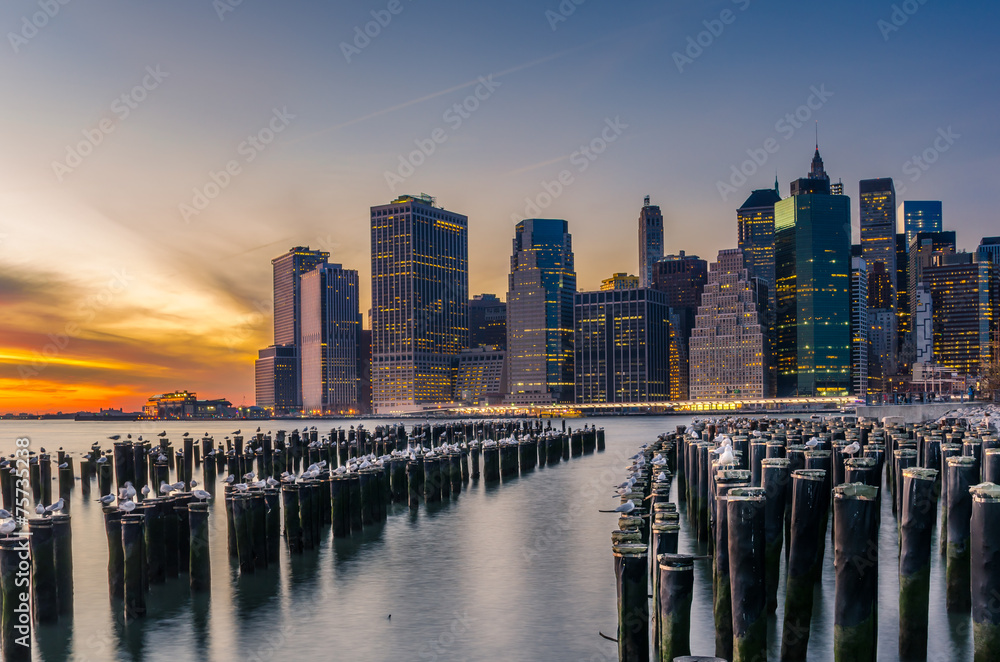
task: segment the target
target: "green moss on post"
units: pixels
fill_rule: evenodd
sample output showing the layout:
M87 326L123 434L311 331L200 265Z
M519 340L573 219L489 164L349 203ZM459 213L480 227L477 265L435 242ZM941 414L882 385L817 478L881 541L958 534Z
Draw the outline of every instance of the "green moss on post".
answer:
M834 488L834 515L836 522L836 534L834 544L834 562L836 578L834 609L834 659L838 662L875 662L877 650L878 549L877 540L879 521L877 488L861 484L845 484Z
M819 555L819 547L822 537L819 532L821 518L816 516L822 502L825 485L825 472L820 470L797 470L792 473L793 493L784 611L784 621L782 633L781 659L788 662L806 661L813 604L813 591L823 559Z
M767 659L767 632L764 531L765 527L764 494L752 493L750 489L731 490L727 500L727 510L729 534L728 545L733 616L733 662L756 662Z
M972 488L972 499L971 540L972 544L971 565L974 662L991 662L996 660L1000 646L1000 570L1000 486L992 483L986 483Z
M655 660L662 662L669 662L690 653L691 608L693 595L693 557L684 555L661 554L656 558L659 569L658 590L654 593L656 614L654 640Z

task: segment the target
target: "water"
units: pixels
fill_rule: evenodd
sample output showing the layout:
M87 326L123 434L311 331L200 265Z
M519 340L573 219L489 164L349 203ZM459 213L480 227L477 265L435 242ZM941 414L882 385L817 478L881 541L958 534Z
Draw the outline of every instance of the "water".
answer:
M448 502L412 513L404 506L391 507L387 522L348 540L334 540L327 531L320 549L291 559L285 552L279 568L242 578L228 557L222 502L211 502L212 594L192 600L185 576L151 588L146 619L126 627L108 599L107 547L100 504L82 499L78 486L72 497L75 599L73 619L36 631L36 659L47 661L162 660L263 661L293 659L481 661L485 660L594 662L618 660L616 645L599 637L598 631L614 636L617 618L610 536L618 518L596 510L613 506L612 487L623 479L626 460L641 445L691 419L684 417L626 417L569 421L569 425L595 424L606 428L607 451L538 469L496 487L473 481ZM176 446L185 430L199 436L206 430L218 440L240 426L247 434L259 424L252 421L91 423L67 421L1 421L0 450L9 455L16 437L29 437L32 450L63 448L77 456L113 433L153 436L164 428ZM970 617L950 618L944 612L943 558L933 553L928 661L939 662L972 659ZM884 500L880 548L879 660L895 660L898 631L897 545L889 501ZM817 587L809 660L832 660L834 578L830 543L822 580ZM693 654L714 653L710 564L696 563L692 640ZM781 598L769 632L770 659L779 659ZM683 514L680 552L706 552L691 540ZM303 422L260 422L264 430L304 426ZM324 431L340 422L314 421ZM380 421L364 421L369 430Z

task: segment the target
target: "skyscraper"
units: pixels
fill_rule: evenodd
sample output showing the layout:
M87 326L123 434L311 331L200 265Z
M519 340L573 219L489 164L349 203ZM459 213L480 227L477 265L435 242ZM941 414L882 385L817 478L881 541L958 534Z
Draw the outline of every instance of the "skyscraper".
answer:
M566 220L552 219L526 219L516 225L507 300L507 351L509 371L507 403L519 405L542 404L556 402L572 402L574 386L573 371L573 307L576 284L572 240Z
M650 205L650 197L646 195L639 219L640 274L640 286L649 287L652 280L652 267L657 260L663 257L664 248L663 220L660 206Z
M933 321L933 359L935 363L964 375L978 375L984 362L991 356L991 348L1000 330L1000 275L996 266L989 262L973 262L971 254L942 255L934 265L924 269L923 280L931 292L931 313Z
M297 348L293 345L272 346L259 350L259 356L255 361L255 401L257 406L267 409L274 414L286 414L298 409L300 405L297 399L299 388L297 365Z
M694 327L698 308L707 279L708 267L707 261L693 255L687 255L681 250L678 255L669 255L656 262L653 269L653 288L663 292L666 296L666 301L671 310L670 317L678 355L677 368L671 375L671 400L685 400L689 398L689 340Z
M358 413L361 408L359 401L361 315L359 308L359 279L357 271L344 269L340 264L323 264L301 276L300 295L300 310L302 342L300 347L303 408L304 412L316 415Z
M863 398L868 396L868 365L870 350L869 340L868 301L868 286L869 278L866 263L862 257L852 257L851 298L851 372L852 392L856 397Z
M767 305L767 286L762 280L751 278L745 266L741 249L720 250L717 262L712 264L696 318L696 323L690 342L690 398L694 400L713 399L765 398L771 396L770 388L766 317Z
M851 349L850 316L844 313L850 309L851 244L850 199L846 196L829 194L829 182L817 149L810 177L792 182L793 195L775 204L776 255L778 396L815 396L847 394L851 388Z
M924 269L937 263L942 265L945 255L953 255L956 251L956 233L952 231L939 231L937 232L918 232L914 237L910 245L908 253L908 279L909 283L908 288L910 292L916 292L920 283L924 282L923 275ZM917 298L911 296L909 300L910 318L915 319L918 302Z
M274 346L290 346L295 348L295 357L291 359L294 363L296 391L291 409L298 409L302 406L301 375L301 355L299 351L301 342L300 295L300 277L317 266L326 263L330 253L299 246L272 260L273 278L273 288ZM284 361L290 360L288 356L282 356Z
M1000 266L1000 236L983 237L977 251L977 261L987 261L991 262L995 265Z
M888 377L895 374L898 348L895 283L897 269L896 260L896 210L894 184L891 178L860 180L860 232L863 257L869 270L869 277L879 279L876 287L869 281L869 322L873 325L871 339L874 352L869 368L869 377L877 382L880 390Z
M577 403L627 403L669 400L671 365L671 328L665 294L652 289L635 287L628 289L615 289L578 293L575 297L575 394Z
M916 235L921 232L939 232L943 230L942 201L903 201L904 231L906 235L906 245L909 247Z
M630 275L626 273L615 273L609 278L602 280L601 291L618 290L625 290L640 288L640 281L638 277Z
M767 283L772 295L770 304L775 304L773 298L775 275L774 250L774 205L781 200L777 180L773 189L754 190L737 212L739 248L743 251L743 260L750 277L760 279Z
M503 350L506 346L506 303L493 294L481 294L473 297L469 302L469 345L471 349L481 346L496 346Z
M466 216L437 207L433 198L423 194L419 196L404 195L387 204L371 207L372 320L372 395L375 412L381 414L420 410L424 405L452 401L453 358L468 344L468 220Z

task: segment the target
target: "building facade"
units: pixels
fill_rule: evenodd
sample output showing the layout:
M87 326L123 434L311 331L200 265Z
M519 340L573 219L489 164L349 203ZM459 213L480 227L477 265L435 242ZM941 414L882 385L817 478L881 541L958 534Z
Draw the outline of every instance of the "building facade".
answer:
M506 303L493 294L482 294L473 296L468 305L469 313L469 348L475 348L481 346L494 346L502 349L506 347Z
M663 219L660 207L650 204L650 197L646 195L639 219L640 285L644 287L649 287L652 279L652 268L656 261L664 256L664 242Z
M272 346L259 350L255 365L255 401L257 406L266 409L272 414L286 414L297 410L300 404L297 400L299 390L297 349L295 345Z
M568 222L560 219L526 219L516 225L507 300L508 403L516 405L546 404L556 402L572 402L574 396L573 361L573 306L576 284L572 238L568 231Z
M359 277L357 271L345 269L339 264L323 264L301 276L300 292L301 344L300 349L303 410L309 415L356 414L362 411L359 401L361 319L359 301Z
M744 256L740 249L719 251L718 261L711 266L690 342L690 399L695 400L709 400L762 398L771 397L767 318L767 287L762 281L751 278L744 264Z
M769 287L768 314L768 326L773 333L774 311L776 306L775 289L775 264L774 205L781 200L777 180L773 189L754 190L748 198L737 211L739 248L743 251L744 263L750 277L762 280Z
M919 232L939 232L943 230L942 201L903 201L903 214L904 232L906 236L906 244L908 247Z
M852 257L851 284L851 373L852 393L858 398L866 398L869 390L868 383L868 366L870 351L869 335L870 327L868 319L868 287L869 277L866 263L862 257Z
M1000 236L983 237L977 251L977 260L991 262L995 265L1000 266Z
M860 239L862 254L869 271L869 321L872 325L871 331L872 353L869 368L869 375L876 389L881 390L889 377L896 374L896 361L898 354L898 338L895 285L897 268L896 259L896 209L894 185L891 178L860 180ZM873 284L872 279L879 281Z
M481 406L501 404L506 390L505 351L495 346L478 346L478 347L462 351L458 356L456 366L455 400L468 405Z
M615 273L609 278L603 280L600 289L602 291L625 290L640 288L640 278L625 273Z
M387 204L371 207L372 323L372 396L375 413L386 414L418 411L435 404L452 401L452 360L468 345L468 220L466 216L437 207L432 197L404 195Z
M668 255L655 263L653 269L653 288L665 294L667 303L671 310L671 322L676 343L677 369L671 374L671 400L685 400L689 398L689 384L690 380L689 363L689 340L694 327L698 308L707 279L708 262L696 256L681 251L676 255Z
M851 241L850 199L845 195L830 195L829 181L817 150L809 178L797 180L792 185L793 195L775 204L777 313L776 334L776 352L779 396L821 396L846 395L851 389L851 347L850 316L844 313L850 309Z
M646 288L629 288L576 293L575 300L575 398L577 403L630 403L668 400L670 396L671 352L671 327L664 293Z

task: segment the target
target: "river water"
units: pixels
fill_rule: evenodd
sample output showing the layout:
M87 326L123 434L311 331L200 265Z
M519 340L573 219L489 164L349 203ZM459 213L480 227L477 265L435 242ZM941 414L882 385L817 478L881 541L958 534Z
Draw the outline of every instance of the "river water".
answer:
M145 619L125 626L108 597L107 544L95 482L90 501L83 500L78 485L72 496L75 601L73 618L35 631L35 659L44 661L167 660L250 661L323 659L377 661L542 661L595 662L617 660L617 645L600 637L598 631L614 636L617 620L610 532L616 528L616 516L596 511L615 506L611 487L623 480L627 459L643 444L690 421L689 417L623 417L567 421L571 427L594 424L606 428L607 450L534 470L495 487L472 481L448 502L410 512L406 505L390 507L388 521L348 540L334 540L327 530L319 549L293 558L283 552L281 566L243 578L228 557L222 501L211 502L212 594L192 600L185 576L151 588ZM152 436L165 429L176 446L186 430L198 436L207 431L218 441L237 428L273 430L305 426L307 422L275 421L148 422L0 421L0 452L12 454L16 437L28 437L35 452L62 448L78 456L113 433ZM971 617L949 617L944 611L943 557L933 553L928 661L972 660ZM880 548L879 660L897 660L898 597L896 533L888 499L884 500ZM834 579L831 544L827 544L823 578L816 591L809 660L832 661ZM692 620L692 652L701 656L714 653L710 564L697 563ZM778 660L783 599L769 630L770 659ZM679 552L706 553L692 541L683 514ZM342 424L335 421L313 421L322 432ZM369 430L381 421L363 421Z

